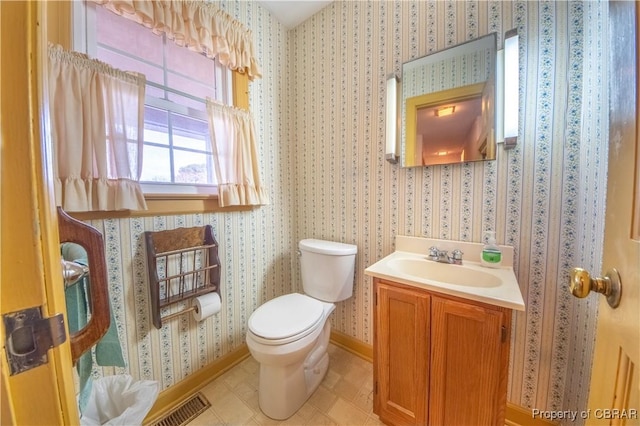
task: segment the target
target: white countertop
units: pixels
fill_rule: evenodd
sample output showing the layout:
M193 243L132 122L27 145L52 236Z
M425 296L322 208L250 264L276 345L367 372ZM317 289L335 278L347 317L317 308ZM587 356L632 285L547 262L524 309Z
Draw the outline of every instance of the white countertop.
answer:
M513 254L513 248L508 246L500 246L503 253L503 260L501 268L489 268L482 266L479 259L484 244L406 236L396 236L396 251L365 269L365 275L389 280L435 292L522 311L525 307L521 292L512 266ZM410 259L431 261L427 259L428 249L434 245L441 250L448 250L459 249L463 251L463 265L445 265L452 268L462 268L472 276L474 272L491 274L500 279L500 285L492 286L474 286L471 279L470 285L460 285L423 278L400 271L392 265L396 259Z

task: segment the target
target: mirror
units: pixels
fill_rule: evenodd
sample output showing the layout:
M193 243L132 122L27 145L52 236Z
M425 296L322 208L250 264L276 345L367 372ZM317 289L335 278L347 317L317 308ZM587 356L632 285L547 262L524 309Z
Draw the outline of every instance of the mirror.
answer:
M107 333L111 322L104 241L100 232L91 226L71 217L58 206L58 225L63 278L65 286L65 296L67 307L67 321L69 325L72 358L74 363Z
M402 119L401 150L403 168L495 159L496 145L495 129L496 67L496 33L488 35L403 64L401 92L401 115Z

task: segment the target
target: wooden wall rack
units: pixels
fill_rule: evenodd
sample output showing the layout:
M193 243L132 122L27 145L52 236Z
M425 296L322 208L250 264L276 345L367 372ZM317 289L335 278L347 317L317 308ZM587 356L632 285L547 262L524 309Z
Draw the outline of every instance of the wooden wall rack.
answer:
M145 240L153 322L154 326L160 330L163 321L193 310L194 306L162 317L163 308L178 302L194 298L207 293L216 292L220 295L220 262L218 254L218 246L210 225L200 227L180 228L170 230L151 232L145 232Z

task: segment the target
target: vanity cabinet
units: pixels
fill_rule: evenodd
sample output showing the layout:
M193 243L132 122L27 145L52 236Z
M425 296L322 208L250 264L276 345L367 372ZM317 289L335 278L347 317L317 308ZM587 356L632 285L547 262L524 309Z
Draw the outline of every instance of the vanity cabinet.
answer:
M504 425L510 334L511 309L446 295L374 277L376 300L374 315L374 411L384 423L395 425L407 424L426 425Z

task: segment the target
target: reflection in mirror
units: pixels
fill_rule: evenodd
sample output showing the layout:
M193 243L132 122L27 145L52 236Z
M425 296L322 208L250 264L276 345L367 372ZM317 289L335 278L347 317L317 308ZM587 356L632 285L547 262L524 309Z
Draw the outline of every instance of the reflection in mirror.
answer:
M62 267L64 283L66 288L74 285L89 275L89 268L86 250L79 244L63 242L60 247L62 258Z
M402 167L423 166L495 159L495 92L496 34L486 36L403 64L402 93Z
M65 283L65 287L71 286L77 283L89 274L89 270L86 250L80 245L73 243L61 243L62 264L63 278Z
M65 284L65 294L68 316L69 331L73 334L77 332L86 325L90 310L87 304L88 300L89 282L90 281L88 255L86 250L82 245L71 242L62 242L60 246L62 261L63 276Z
M407 165L433 165L482 160L496 157L493 145L488 144L490 127L486 120L487 115L483 94L486 84L481 83L410 98L406 102L408 116L414 116L416 120L407 120L407 129L405 159Z
M63 276L66 288L77 283L81 279L88 275L89 271L89 267L76 262L68 261L63 259L62 262Z

